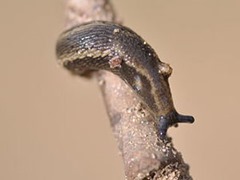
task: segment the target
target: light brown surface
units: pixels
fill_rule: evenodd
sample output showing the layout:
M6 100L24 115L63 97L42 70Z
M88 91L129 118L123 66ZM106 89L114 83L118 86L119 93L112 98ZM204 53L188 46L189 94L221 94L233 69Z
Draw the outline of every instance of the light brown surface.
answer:
M35 1L25 0L14 2L10 1L0 2L0 20L1 24L0 43L1 60L0 73L1 90L0 99L0 180L29 180L56 179L60 180L71 179L84 179L91 174L92 179L124 179L122 165L104 108L100 93L94 80L90 81L72 76L56 64L54 51L55 41L63 26L63 1ZM237 174L239 167L240 156L238 108L240 97L239 75L240 55L239 51L240 39L240 3L232 0L226 1L152 1L152 5L146 1L120 1L114 0L115 8L119 14L123 17L125 24L132 28L154 47L162 60L171 64L174 70L170 80L173 95L176 107L180 112L194 114L196 121L194 125L182 125L178 128L173 128L169 131L174 139L175 145L183 154L184 158L191 166L191 174L194 179L238 179Z

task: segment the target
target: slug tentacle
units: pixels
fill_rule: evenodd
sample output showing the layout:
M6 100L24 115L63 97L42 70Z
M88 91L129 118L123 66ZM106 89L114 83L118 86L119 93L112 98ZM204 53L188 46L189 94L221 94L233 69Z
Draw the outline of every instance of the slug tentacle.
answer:
M184 116L177 114L173 104L172 98L169 86L168 79L172 72L172 68L168 64L161 62L154 50L138 35L130 29L124 26L110 22L98 21L94 21L74 27L61 34L58 40L56 50L57 58L63 66L75 73L82 74L88 71L101 69L109 71L117 75L129 85L138 96L148 109L160 122L160 130L161 134L166 134L168 127L179 122L193 122L193 118L190 116Z

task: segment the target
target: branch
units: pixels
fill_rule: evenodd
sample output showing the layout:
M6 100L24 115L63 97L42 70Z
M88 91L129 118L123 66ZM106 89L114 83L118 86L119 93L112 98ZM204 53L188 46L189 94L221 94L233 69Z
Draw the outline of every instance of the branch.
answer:
M157 122L153 119L130 88L118 77L106 71L100 71L95 74L95 76L98 80L100 88L101 89L113 130L115 136L117 140L120 152L121 152L124 164L126 178L129 180L138 180L143 179L148 180L152 179L177 180L181 179L188 180L192 179L189 173L189 166L184 162L180 153L174 148L170 138L163 142L158 136ZM118 22L112 6L108 0L66 0L66 23L65 27L68 28L78 24L90 21L97 20L113 21Z

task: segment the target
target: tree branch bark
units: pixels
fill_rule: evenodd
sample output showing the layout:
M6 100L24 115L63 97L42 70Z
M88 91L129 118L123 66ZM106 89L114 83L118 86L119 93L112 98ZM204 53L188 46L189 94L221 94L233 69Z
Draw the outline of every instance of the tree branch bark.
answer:
M94 74L100 86L106 106L113 130L113 132L117 140L119 149L123 159L125 170L126 179L131 180L138 180L142 179L147 180L153 179L155 180L159 179L164 180L190 180L192 179L189 173L189 167L183 160L180 152L175 149L170 138L163 142L158 136L157 123L150 115L130 88L118 77L108 72L101 71ZM118 22L118 20L112 6L108 0L66 0L66 23L65 27L69 28L77 24L95 20L101 20Z

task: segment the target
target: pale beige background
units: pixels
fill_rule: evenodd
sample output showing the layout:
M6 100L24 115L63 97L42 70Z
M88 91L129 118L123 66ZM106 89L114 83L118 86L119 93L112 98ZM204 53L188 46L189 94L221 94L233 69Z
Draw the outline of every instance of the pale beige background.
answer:
M0 55L1 59L0 74L0 180L77 180L81 179L118 180L124 179L122 164L103 104L100 92L95 81L89 81L71 76L68 72L57 65L54 52L55 41L63 26L63 1L59 0L42 1L38 0L7 1L0 0ZM175 145L183 154L184 158L191 166L191 175L198 180L218 180L239 179L240 161L239 119L240 85L240 2L232 0L121 0L114 0L115 8L126 24L141 35L154 47L162 60L171 64L175 71L170 80L175 105L179 112L193 114L197 122L193 125L182 125L178 128L172 128L169 132L174 139Z

